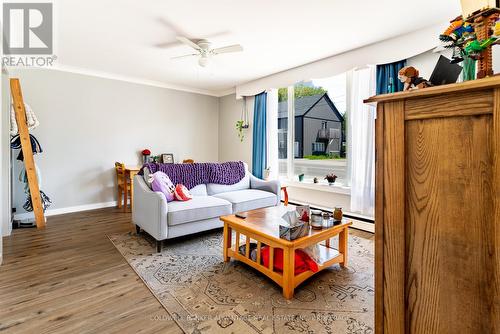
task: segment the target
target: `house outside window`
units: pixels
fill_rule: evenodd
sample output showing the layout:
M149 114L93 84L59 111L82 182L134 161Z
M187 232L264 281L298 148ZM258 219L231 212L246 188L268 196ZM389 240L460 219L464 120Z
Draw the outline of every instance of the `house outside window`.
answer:
M312 183L314 178L318 179L319 183L326 184L324 179L326 174L333 173L338 176L337 185L348 186L349 182L347 170L346 145L347 136L346 131L346 74L331 78L319 80L320 86L316 81L299 83L290 87L279 89L278 120L278 151L280 177L292 181L298 181L299 174L304 174L304 182ZM293 158L289 158L288 136L293 136ZM293 133L288 132L289 116L293 117ZM293 102L290 104L290 96L293 96Z

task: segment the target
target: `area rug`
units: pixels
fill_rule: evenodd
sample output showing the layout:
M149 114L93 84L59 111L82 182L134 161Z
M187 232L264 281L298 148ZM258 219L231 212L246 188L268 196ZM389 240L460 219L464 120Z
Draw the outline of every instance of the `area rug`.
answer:
M235 260L225 264L222 258L222 230L217 230L166 242L162 252L156 253L153 239L144 233L115 234L108 236L115 246L185 333L352 333L359 334L374 333L374 245L372 235L363 232L351 233L349 237L349 263L346 269L336 265L313 276L296 289L294 298L290 300L283 299L281 288L263 274ZM336 247L337 240L332 238L332 245Z

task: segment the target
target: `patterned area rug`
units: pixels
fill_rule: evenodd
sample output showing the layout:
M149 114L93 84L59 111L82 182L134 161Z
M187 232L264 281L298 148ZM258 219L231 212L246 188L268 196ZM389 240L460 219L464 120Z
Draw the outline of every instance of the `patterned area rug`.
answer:
M110 239L124 257L183 330L188 333L351 333L359 334L374 333L374 247L372 234L351 230L349 242L349 261L347 269L336 265L313 276L296 289L294 298L288 301L283 298L281 288L261 273L235 260L225 265L222 259L222 230L216 230L207 233L166 241L162 253L155 253L154 241L149 235L130 233L123 235L110 235ZM333 247L338 242L335 237L332 241Z

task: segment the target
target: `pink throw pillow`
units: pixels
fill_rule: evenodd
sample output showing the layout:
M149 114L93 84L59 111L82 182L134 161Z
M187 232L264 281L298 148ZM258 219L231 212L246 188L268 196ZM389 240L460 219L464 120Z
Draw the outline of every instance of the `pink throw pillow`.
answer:
M182 201L187 201L193 198L192 197L192 196L188 189L183 185L181 184L177 184L175 188L175 196L177 200Z
M165 195L167 202L172 202L175 198L174 194L175 188L172 182L168 176L163 172L159 171L149 175L149 182L153 191L162 193Z

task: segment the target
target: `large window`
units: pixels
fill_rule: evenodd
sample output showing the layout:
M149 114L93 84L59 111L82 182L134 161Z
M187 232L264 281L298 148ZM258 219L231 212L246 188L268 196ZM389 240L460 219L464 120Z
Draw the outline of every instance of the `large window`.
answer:
M347 118L346 107L346 75L342 74L331 78L298 83L293 86L279 89L278 122L278 145L279 173L281 178L309 183L313 183L315 178L321 184L328 183L324 179L327 174L333 173L338 176L336 185L349 186L347 167L347 143L346 122Z

